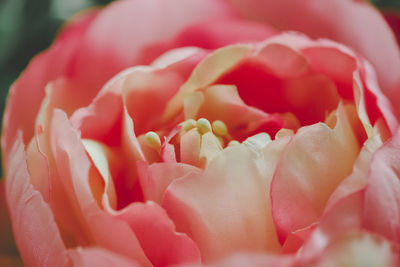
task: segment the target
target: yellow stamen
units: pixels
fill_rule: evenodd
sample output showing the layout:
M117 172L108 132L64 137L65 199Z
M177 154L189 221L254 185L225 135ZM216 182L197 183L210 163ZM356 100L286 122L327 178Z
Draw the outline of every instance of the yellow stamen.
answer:
M152 131L148 131L145 136L147 144L154 149L159 150L160 150L161 146L161 142L160 138L157 133L156 133Z
M210 122L206 119L204 118L200 118L197 122L197 128L200 134L204 134L211 131L212 129Z
M182 126L182 131L186 132L196 127L196 121L193 119L189 119L185 121L181 124Z
M228 133L227 127L225 123L224 122L220 120L217 120L212 123L212 128L215 134L219 135L220 136L226 136Z

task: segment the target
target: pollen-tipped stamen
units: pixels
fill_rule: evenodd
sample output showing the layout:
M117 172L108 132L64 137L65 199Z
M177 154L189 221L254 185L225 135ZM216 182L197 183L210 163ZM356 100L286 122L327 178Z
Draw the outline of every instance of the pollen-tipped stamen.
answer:
M207 119L203 118L199 118L201 119L198 119L196 125L198 130L200 134L204 134L208 132L212 131L212 127L210 123Z
M181 127L181 129L182 131L186 132L196 127L196 123L197 124L195 120L193 119L189 119L185 121L181 124L182 129Z
M148 145L149 146L154 149L160 152L161 146L161 142L160 138L157 133L153 132L154 131L150 131L145 134L146 141Z
M212 129L215 134L219 136L226 136L228 134L228 130L226 125L223 121L219 120L215 120L212 124Z

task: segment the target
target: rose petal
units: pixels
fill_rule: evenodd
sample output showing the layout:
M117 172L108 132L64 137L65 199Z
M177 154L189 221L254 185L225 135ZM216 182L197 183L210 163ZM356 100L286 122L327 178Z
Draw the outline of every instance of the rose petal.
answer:
M245 17L256 21L263 22L276 27L282 30L295 30L306 34L314 38L319 37L325 37L345 44L356 49L372 63L377 71L379 77L379 81L384 93L388 95L394 106L397 110L397 115L400 115L400 98L398 92L398 84L400 80L400 53L394 36L381 14L367 1L337 0L330 0L322 2L310 0L306 1L300 0L285 0L281 1L267 0L252 0L244 2L239 0L225 0L230 3ZM340 20L336 15L340 13ZM379 47L379 52L377 53L376 47Z
M383 144L379 136L374 135L365 142L355 163L351 175L344 179L331 195L326 205L325 210L329 210L333 206L339 201L352 194L360 190L364 189L367 184L368 180L368 175L373 157L374 152Z
M70 202L75 210L77 216L74 219L81 222L81 227L86 239L86 242L106 248L110 250L129 257L137 261L144 266L149 266L150 264L134 234L127 224L115 218L111 215L100 209L92 194L89 182L89 172L91 164L78 134L73 128L62 111L55 109L51 131L51 139L52 149L59 179L63 181L63 186L67 193ZM113 231L108 231L105 229L113 229Z
M315 266L352 266L356 267L371 266L396 266L398 263L399 251L398 247L396 247L387 240L379 236L363 232L358 233L354 233L341 236L332 241L321 256Z
M263 24L237 19L229 19L226 18L222 19L215 19L193 24L184 29L177 37L174 41L178 46L196 46L208 49L216 49L225 46L238 43L245 43L262 41L277 33L278 33L274 28Z
M133 118L135 125L135 133L138 135L143 134L151 130L159 129L159 123L160 117L164 111L166 104L179 89L184 79L177 73L167 70L145 69L142 71L139 70L130 74L124 82L123 95L124 104L129 115ZM149 103L153 103L150 106Z
M302 255L299 262L311 262L322 255L327 246L336 238L344 235L350 232L357 232L362 226L363 205L364 197L364 190L359 190L341 199L337 202L328 210L324 213L319 224L311 234L309 238L302 248Z
M393 138L376 151L371 162L367 188L366 187L365 214L364 212L366 228L381 234L387 238L396 242L400 242L400 132L399 130Z
M202 259L206 262L217 259L237 251L259 252L265 250L276 251L279 247L270 211L270 205L268 196L270 180L280 153L288 140L282 139L270 143L264 149L262 146L250 147L246 145L240 145L227 148L218 154L209 164L203 174L193 174L174 181L167 190L164 197L163 204L169 215L174 221L178 230L187 233L198 245L202 255Z
M215 263L207 264L206 267L228 267L226 266L235 267L247 266L258 267L272 266L283 267L287 267L291 266L294 262L294 256L290 255L290 256L283 255L269 254L261 254L239 253L232 256L226 258Z
M137 267L141 266L139 263L123 256L104 249L95 247L85 248L77 247L79 248L69 250L69 256L74 264L74 266L78 266L89 267L93 266L100 267L116 266L125 267Z
M352 130L351 126L354 115L346 114L344 107L339 105L337 113L338 121L334 129L330 129L327 125L321 123L301 128L285 150L280 160L271 185L272 211L273 215L281 242L284 242L289 233L305 227L317 221L322 213L329 197L333 191L344 178L351 173L353 164L357 157L360 149L356 138ZM335 169L334 173L331 169Z
M170 40L190 24L209 19L225 18L229 18L233 17L233 13L229 6L225 5L222 1L217 1L207 0L203 1L191 0L182 3L178 0L173 0L167 3L159 0L144 1L121 1L113 3L106 7L99 15L93 23L83 41L78 54L77 60L72 71L76 75L80 76L85 71L85 78L91 77L94 79L101 77L107 80L110 76L104 77L104 74L116 73L127 67L138 64L149 63L164 51L157 51L153 53L146 52L147 47L152 45ZM101 66L90 70L84 70L89 66ZM180 11L185 9L185 13Z
M127 222L135 233L146 255L154 266L167 266L188 263L200 263L200 254L196 244L185 234L175 232L175 226L164 210L159 206L151 201L146 203L135 203L129 206L116 216Z
M191 173L198 173L201 171L199 169L189 164L168 162L160 163L154 163L149 165L145 162L138 162L139 180L144 194L145 200L150 200L155 202L161 204L164 194L168 186L175 180L183 177Z
M10 151L9 160L4 162L7 169L6 180L6 184L7 200L9 207L13 228L15 240L22 258L25 263L35 266L41 266L45 265L56 266L67 266L68 260L65 246L63 242L57 225L54 219L53 214L49 206L43 199L40 192L36 191L29 182L30 176L27 169L25 152L21 134L20 133L13 147Z
M226 70L236 65L251 52L251 47L243 45L234 45L222 49L215 52L206 58L196 66L191 75L175 96L171 100L168 104L164 113L162 119L165 122L169 121L181 111L183 107L182 104L184 95L205 87L216 81Z

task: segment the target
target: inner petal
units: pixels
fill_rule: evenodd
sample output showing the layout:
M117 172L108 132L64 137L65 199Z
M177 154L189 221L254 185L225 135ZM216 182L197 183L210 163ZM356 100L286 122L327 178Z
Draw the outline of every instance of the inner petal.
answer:
M327 76L320 74L308 73L296 78L284 79L274 75L270 69L261 62L249 57L232 70L228 72L219 79L216 83L223 84L233 84L237 86L238 92L243 101L247 104L260 109L268 113L279 113L292 112L298 118L302 125L308 125L319 122L324 120L326 113L335 109L339 102L339 96L334 83Z

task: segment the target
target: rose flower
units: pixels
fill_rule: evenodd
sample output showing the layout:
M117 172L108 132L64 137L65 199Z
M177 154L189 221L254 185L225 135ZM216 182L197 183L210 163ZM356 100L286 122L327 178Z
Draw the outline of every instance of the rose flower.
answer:
M251 266L398 266L400 238L400 158L399 103L400 59L394 36L378 12L362 1L225 1L126 1L116 2L101 10L89 10L71 19L48 50L35 57L11 89L3 122L2 146L5 171L5 191L16 243L23 261L28 266L168 266L172 265ZM359 32L366 24L372 32Z

